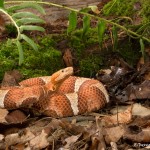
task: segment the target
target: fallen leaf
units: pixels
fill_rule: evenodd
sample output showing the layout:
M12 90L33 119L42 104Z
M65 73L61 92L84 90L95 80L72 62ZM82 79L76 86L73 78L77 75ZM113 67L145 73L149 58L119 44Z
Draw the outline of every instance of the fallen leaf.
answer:
M150 80L145 80L144 82L139 85L133 86L133 85L128 87L128 94L129 100L142 99L150 99Z
M7 122L5 118L6 118L7 114L9 113L8 110L4 109L0 109L0 123L6 123Z
M70 150L70 149L75 142L81 137L82 133L81 133L77 135L73 135L65 139L66 143L67 142L65 146L62 148L65 150Z
M103 8L105 4L106 4L111 0L101 0L97 6L98 6L99 10Z
M104 126L106 127L109 126L119 124L126 124L130 122L132 118L132 106L130 106L123 112L121 112L117 114L110 116L106 116L102 118L101 118L99 123Z
M13 111L6 116L6 119L8 123L16 123L14 124L19 123L20 123L24 122L27 118L27 117L23 112L19 110L14 110L16 111Z
M18 144L14 146L11 146L11 149L18 150L23 150L28 147L25 146L25 144Z
M150 109L147 108L141 105L141 104L136 103L133 105L132 114L134 115L144 117L145 116L149 116L150 114Z
M89 9L90 7L92 11L96 14L100 14L100 12L97 6L88 6Z
M73 66L73 58L71 52L71 50L70 49L66 49L64 55L63 54L63 59L67 67L72 66Z
M44 130L42 130L41 134L30 140L30 145L31 149L42 149L48 146L49 144L48 140L47 139L47 135L48 137L47 132L46 134Z
M145 128L150 127L150 115L142 117L139 116L136 116L134 117L132 122L129 124L130 126L133 125L140 126L141 128Z
M110 144L112 148L112 150L118 150L117 145L115 142L110 142Z
M11 70L13 71L9 71L5 72L1 85L1 87L4 87L15 86L19 85L18 82L20 79L21 77L22 79L22 77L21 73L17 70Z
M98 136L92 136L91 139L91 143L92 141L90 149L93 150L98 149L98 145L100 142Z
M110 144L112 142L116 142L124 135L125 131L125 130L124 126L115 126L117 127L105 128L104 129L104 133L105 131L104 137L107 144Z
M141 116L142 117L149 116L150 114L150 109L147 108L141 105L142 104L135 103L134 105L133 103L132 114L132 115ZM124 111L126 111L124 110L128 108L128 106L119 106L118 108L114 108L110 111L112 114L116 114L118 110L119 114L120 113Z
M10 134L5 137L5 142L7 146L9 146L21 143L25 143L29 141L35 137L35 135L31 132L29 128L27 128L23 131L22 132L22 133L17 132L19 133Z
M144 130L143 128L141 132L137 134L138 133L134 134L128 131L129 132L125 133L126 134L122 137L125 139L128 139L133 141L136 142L143 142L141 143L146 142L150 142L150 128L144 128Z
M5 24L6 22L3 15L1 13L0 15L0 35L2 35L5 30Z
M1 143L4 138L4 135L0 134L0 141Z

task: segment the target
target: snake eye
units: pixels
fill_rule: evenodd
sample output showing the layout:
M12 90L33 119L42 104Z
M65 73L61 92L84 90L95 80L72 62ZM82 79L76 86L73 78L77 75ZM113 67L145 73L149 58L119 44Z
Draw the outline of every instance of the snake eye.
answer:
M64 70L61 71L64 72Z

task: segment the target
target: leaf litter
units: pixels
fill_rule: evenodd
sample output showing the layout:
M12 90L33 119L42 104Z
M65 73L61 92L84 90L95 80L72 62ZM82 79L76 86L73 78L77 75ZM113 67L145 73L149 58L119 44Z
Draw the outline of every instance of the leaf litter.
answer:
M9 111L5 109L0 109L0 149L18 149L22 150L35 149L70 150L92 150L111 149L115 150L120 149L139 149L148 148L150 145L150 101L149 103L150 95L150 63L144 64L143 61L139 63L136 70L131 67L124 61L120 60L121 64L120 67L111 66L110 68L101 70L97 72L97 79L103 82L108 90L110 97L110 103L103 109L97 112L76 116L64 118L52 118L33 114L32 110L23 109L13 110ZM1 86L3 88L17 85L22 76L17 70L13 70L13 71L5 73ZM73 66L73 57L70 49L65 49L63 59L66 66Z

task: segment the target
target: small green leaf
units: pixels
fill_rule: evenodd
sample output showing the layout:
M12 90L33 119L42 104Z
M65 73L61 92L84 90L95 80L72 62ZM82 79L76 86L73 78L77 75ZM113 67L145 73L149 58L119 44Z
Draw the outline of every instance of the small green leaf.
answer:
M18 26L25 24L29 24L38 23L45 23L44 20L43 20L39 18L22 18L16 21L16 22Z
M40 18L34 14L30 12L16 12L18 13L14 13L12 16L12 17L17 19L20 18Z
M112 29L112 33L113 41L113 50L115 51L117 49L118 39L117 29L115 25L114 25Z
M7 9L8 12L14 12L14 11L26 8L33 8L39 11L40 13L45 14L45 10L43 9L44 8L39 5L39 4L32 2L25 2L19 5L12 6L8 8Z
M86 34L88 31L90 27L90 17L88 16L84 16L83 21L83 29L82 38L84 39Z
M100 46L102 49L102 44L105 31L106 27L106 23L103 21L99 21L98 24L98 38Z
M140 39L140 45L143 58L145 59L145 46L143 40L144 39Z
M24 39L33 49L37 51L38 49L37 45L32 39L27 36L23 34L20 35L21 39Z
M95 14L99 14L101 12L99 11L97 6L88 6L90 9L91 7L91 9Z
M0 7L3 8L4 8L4 0L0 0Z
M33 31L34 30L44 32L46 30L42 27L33 25L24 25L20 26L20 32L24 31L25 30L29 30Z
M19 64L20 66L23 62L24 58L23 51L22 44L17 40L16 44L18 48L19 52Z
M71 11L71 13L69 15L69 25L67 29L67 34L69 34L74 30L76 29L77 23L77 13L73 11Z
M81 9L80 12L84 12L87 13L92 9L88 7Z

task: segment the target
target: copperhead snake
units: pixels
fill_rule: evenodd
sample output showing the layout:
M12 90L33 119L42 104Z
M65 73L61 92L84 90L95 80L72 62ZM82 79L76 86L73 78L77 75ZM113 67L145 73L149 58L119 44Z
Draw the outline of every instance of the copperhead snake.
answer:
M98 110L104 107L107 102L109 102L109 97L107 92L103 84L97 80L87 78L72 76L73 72L73 67L68 67L58 71L51 76L39 77L27 79L20 82L20 86L0 89L0 108L4 108L9 110L18 108L23 107L30 107L37 110L41 113L48 116L55 117L64 117L77 115Z

